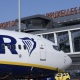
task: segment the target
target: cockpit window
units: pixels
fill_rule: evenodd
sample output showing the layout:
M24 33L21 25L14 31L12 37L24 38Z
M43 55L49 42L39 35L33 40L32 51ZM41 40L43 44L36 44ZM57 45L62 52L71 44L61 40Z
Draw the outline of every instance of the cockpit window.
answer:
M53 48L58 51L61 51L59 47L54 45L53 44Z

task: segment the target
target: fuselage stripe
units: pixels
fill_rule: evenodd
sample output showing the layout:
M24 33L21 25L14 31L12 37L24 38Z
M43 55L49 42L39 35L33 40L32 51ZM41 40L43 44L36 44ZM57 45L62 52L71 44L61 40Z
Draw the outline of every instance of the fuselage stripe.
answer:
M26 63L15 62L7 61L0 61L0 65L1 64L13 65L24 66L28 66L40 68L52 70L57 70L57 68L50 67L41 65L34 64ZM62 71L60 68L59 71Z

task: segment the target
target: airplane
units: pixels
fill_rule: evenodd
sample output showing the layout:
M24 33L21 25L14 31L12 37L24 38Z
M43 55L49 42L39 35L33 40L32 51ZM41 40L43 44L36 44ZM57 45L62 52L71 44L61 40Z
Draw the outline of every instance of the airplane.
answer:
M36 35L31 34L27 33L18 32L5 30L0 30L0 79L6 79L4 80L9 79L32 79L37 80L41 78L47 78L47 77L55 75L57 72L62 71L70 66L72 62L71 58L65 53L61 50L59 48L56 44L48 40L43 38Z

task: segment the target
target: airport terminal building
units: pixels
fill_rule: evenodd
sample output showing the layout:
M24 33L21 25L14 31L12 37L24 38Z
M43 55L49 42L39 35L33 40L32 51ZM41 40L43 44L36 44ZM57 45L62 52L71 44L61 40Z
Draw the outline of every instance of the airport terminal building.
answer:
M75 7L70 9L64 10L62 10L54 12L48 13L46 15L42 14L44 15L35 15L22 18L21 19L21 32L29 33L34 34L47 39L58 45L60 48L62 50L72 58L72 65L67 69L76 69L80 70L80 7ZM16 21L10 21L2 23L0 23L0 29L10 30L19 31L18 24L18 19L14 20Z

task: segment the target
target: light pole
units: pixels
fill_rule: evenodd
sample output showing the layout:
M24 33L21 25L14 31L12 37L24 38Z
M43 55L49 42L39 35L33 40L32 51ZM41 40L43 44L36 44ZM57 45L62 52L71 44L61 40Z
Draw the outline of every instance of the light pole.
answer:
M18 0L19 10L19 21L18 19L19 23L18 21L19 32L21 32L21 24L20 13L20 0Z

